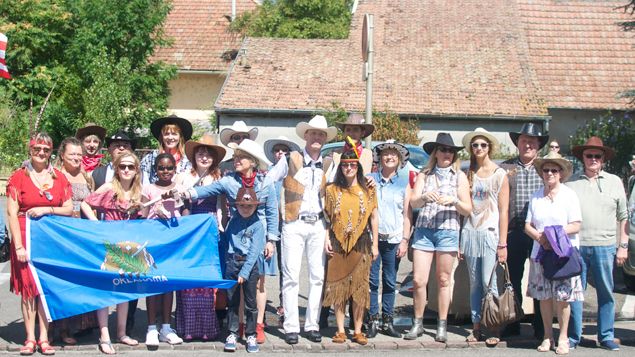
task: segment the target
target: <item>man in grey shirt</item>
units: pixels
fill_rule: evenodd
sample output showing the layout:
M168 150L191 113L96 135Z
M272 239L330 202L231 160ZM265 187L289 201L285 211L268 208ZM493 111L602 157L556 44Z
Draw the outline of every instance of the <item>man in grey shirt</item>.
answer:
M601 347L613 351L619 350L619 345L614 342L614 327L615 303L613 295L613 264L616 259L617 266L622 266L627 258L628 242L629 238L627 224L628 217L626 196L621 178L601 170L604 162L612 159L615 155L615 150L605 146L599 137L591 137L582 145L572 147L572 153L584 163L584 172L566 184L575 191L580 201L583 222L580 234L580 252L584 262L581 277L583 286L586 290L587 275L590 271L594 278L598 304L597 321L597 337ZM568 331L570 347L574 348L580 343L582 331L582 322L583 302L571 302L571 317ZM616 250L616 224L619 229L619 244Z

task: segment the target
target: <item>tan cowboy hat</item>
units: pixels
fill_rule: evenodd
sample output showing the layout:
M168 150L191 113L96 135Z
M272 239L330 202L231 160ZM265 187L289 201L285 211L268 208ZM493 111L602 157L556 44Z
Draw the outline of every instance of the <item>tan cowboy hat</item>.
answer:
M490 150L489 155L493 155L493 151L491 147L498 148L500 147L500 143L496 137L485 129L480 127L469 133L468 133L463 137L462 141L462 145L469 151L472 140L476 137L485 137L490 144Z
M249 139L245 139L239 144L233 143L229 143L228 146L235 151L241 151L256 159L258 166L257 168L260 170L267 170L272 163L267 158L264 152L262 147L254 141Z
M264 142L264 150L265 154L269 160L273 162L275 161L275 157L273 152L273 148L277 145L284 145L289 148L289 152L294 151L301 152L302 150L299 145L295 143L285 136L280 136L275 139L271 139Z
M316 115L308 122L301 122L296 125L296 133L300 138L304 138L305 132L310 129L319 130L325 132L327 135L327 142L333 140L337 135L337 127L329 127L325 117L321 115Z
M185 154L189 161L193 163L195 162L195 153L198 148L202 146L209 148L212 152L213 163L212 166L217 166L221 162L225 155L226 149L221 146L216 145L216 141L214 136L209 134L204 134L198 141L192 140L188 140L185 144Z
M99 126L94 123L89 122L85 124L82 128L77 129L75 136L77 139L82 140L87 136L92 135L96 135L100 140L103 144L106 134L106 128Z
M604 152L604 157L606 161L610 160L615 157L615 152L612 148L605 146L600 138L596 136L591 136L593 137L588 138L586 142L582 145L574 146L572 148L572 154L579 159L583 161L583 152L588 149L595 149L600 150Z
M220 130L220 140L222 144L227 146L231 140L231 136L237 133L245 133L249 135L249 139L253 141L257 138L258 134L258 128L254 127L249 129L244 121L235 121L231 127Z
M150 126L150 129L154 137L161 142L161 133L163 126L171 124L176 125L180 128L182 137L184 141L190 140L192 136L193 132L193 128L191 123L186 119L179 117L175 115L170 115L170 116L159 118L153 121Z
M562 168L561 177L561 182L565 182L571 175L573 171L573 167L572 163L568 160L564 158L559 154L555 152L551 151L546 155L542 158L538 158L534 160L534 166L538 174L538 175L542 176L542 168L545 164L550 163L554 163Z
M363 115L359 113L351 113L345 122L339 122L335 124L340 130L344 131L345 126L357 126L363 129L362 139L372 134L375 130L375 126L371 124L365 123L365 119Z

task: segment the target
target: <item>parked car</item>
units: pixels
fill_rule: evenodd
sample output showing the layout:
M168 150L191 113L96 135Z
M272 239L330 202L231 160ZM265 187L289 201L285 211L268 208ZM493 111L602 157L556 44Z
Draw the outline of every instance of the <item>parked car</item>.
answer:
M410 158L408 163L403 170L413 171L417 172L424 168L427 163L429 159L429 155L422 149L424 148L411 144L404 144L410 153ZM343 148L343 142L332 142L324 145L321 151L322 156L327 156L334 151ZM376 145L383 143L383 141L373 141L372 145L373 149ZM362 140L362 145L365 145L363 141Z

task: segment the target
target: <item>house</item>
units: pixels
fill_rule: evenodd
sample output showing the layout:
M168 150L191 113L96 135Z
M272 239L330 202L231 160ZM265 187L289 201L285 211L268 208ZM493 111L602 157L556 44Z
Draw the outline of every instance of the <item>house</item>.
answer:
M619 93L634 86L635 68L633 39L616 24L631 17L618 8L624 1L527 0L491 0L460 2L437 0L360 0L352 19L349 38L340 40L314 40L246 38L214 106L221 129L239 119L260 128L259 142L281 134L299 140L292 130L298 121L305 120L317 112L329 109L336 103L350 111L364 111L365 83L362 79L361 29L364 14L374 14L374 68L373 105L376 110L387 110L397 113L401 118L418 120L423 141L433 139L438 131L451 131L457 141L466 132L481 126L497 134L508 150L514 149L506 132L518 130L522 123L528 121L539 123L554 136L564 141L584 121L608 110L623 111L628 108L628 100L619 97Z

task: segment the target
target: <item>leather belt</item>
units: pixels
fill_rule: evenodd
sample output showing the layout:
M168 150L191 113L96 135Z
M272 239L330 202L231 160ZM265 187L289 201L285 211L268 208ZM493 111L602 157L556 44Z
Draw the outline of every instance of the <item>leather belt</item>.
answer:
M378 237L379 241L385 241L389 240L390 236L390 234L386 234L378 233Z
M300 220L306 223L312 223L310 224L316 223L316 222L324 217L324 214L322 213L318 213L320 214L311 214L299 215L299 220Z

